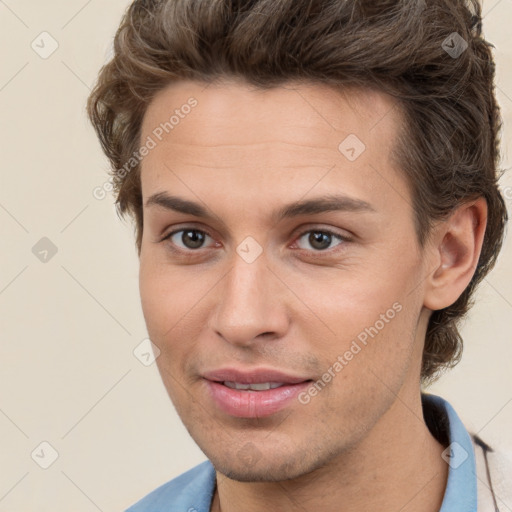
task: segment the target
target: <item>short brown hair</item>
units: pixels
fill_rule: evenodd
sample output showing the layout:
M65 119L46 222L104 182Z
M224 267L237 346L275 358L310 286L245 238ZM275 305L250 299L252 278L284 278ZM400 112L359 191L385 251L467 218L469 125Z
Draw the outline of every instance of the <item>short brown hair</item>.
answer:
M445 218L461 204L483 196L488 204L487 226L482 251L475 274L467 288L453 305L432 313L426 335L421 374L423 382L432 381L442 368L454 366L461 357L462 342L457 323L467 312L474 289L493 266L501 246L507 215L503 199L498 187L498 137L501 121L494 91L494 64L490 45L481 35L481 6L475 0L248 0L137 0L130 5L114 38L114 57L101 69L97 83L88 100L88 113L112 168L112 176L118 211L122 216L127 212L135 218L136 244L140 255L143 224L140 164L128 173L120 171L139 147L141 123L147 106L156 93L174 81L189 79L209 83L226 78L237 78L265 90L290 82L317 82L340 88L350 86L374 88L392 95L400 101L404 123L394 152L411 188L419 244L424 244L433 221Z

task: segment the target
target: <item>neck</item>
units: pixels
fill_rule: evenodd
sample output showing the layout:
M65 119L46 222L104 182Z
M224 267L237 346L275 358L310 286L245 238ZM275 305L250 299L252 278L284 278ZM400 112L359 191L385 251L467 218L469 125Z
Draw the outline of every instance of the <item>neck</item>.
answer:
M211 512L234 512L242 509L247 512L262 512L271 509L286 512L297 511L354 512L362 510L399 510L403 512L438 512L441 506L448 474L448 466L440 456L444 448L431 434L424 421L420 394L418 390L410 396L400 395L375 426L360 443L338 456L325 466L297 479L278 482L237 482L217 473L217 487L212 504Z

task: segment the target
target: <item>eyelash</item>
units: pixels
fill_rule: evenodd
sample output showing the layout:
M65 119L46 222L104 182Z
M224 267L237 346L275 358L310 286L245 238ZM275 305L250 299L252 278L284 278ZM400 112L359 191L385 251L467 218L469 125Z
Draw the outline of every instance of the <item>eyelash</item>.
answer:
M336 247L342 246L346 243L350 241L349 237L344 236L331 230L323 228L322 229L312 228L301 232L296 238L297 241L301 239L306 234L315 232L329 235L330 236L339 240L340 244L333 249L316 250L298 249L302 251L312 252L319 255L326 254L330 254L337 251ZM183 254L200 252L203 247L196 249L187 249L177 248L170 240L172 236L178 233L189 231L206 235L213 239L213 237L207 231L195 228L191 226L189 227L185 226L170 232L160 241L163 242L168 241L175 247L171 247L172 251Z

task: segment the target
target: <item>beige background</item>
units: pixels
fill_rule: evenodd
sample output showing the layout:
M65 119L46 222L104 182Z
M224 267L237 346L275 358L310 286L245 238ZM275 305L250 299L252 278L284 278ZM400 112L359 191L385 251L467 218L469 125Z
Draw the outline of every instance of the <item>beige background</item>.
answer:
M84 103L97 72L109 54L110 43L127 0L53 0L49 2L0 0L0 32L1 46L0 87L2 171L0 193L1 254L0 279L1 342L0 347L0 511L121 511L151 490L204 459L179 420L161 384L155 365L144 366L132 353L146 335L138 294L138 267L131 226L118 220L111 195L100 201L91 192L107 180L107 164L84 113ZM450 400L469 428L479 431L485 439L512 447L512 398L510 320L512 313L512 249L509 237L497 267L480 289L478 304L464 328L466 347L463 362L430 390ZM504 116L503 168L509 167L512 130L512 47L510 35L512 0L489 1L484 4L484 27L487 38L496 45L498 96ZM42 262L32 251L35 245L46 236L59 252ZM512 179L509 174L501 180L511 207L512 201ZM58 43L56 52L44 59L31 47L31 42L42 55Z

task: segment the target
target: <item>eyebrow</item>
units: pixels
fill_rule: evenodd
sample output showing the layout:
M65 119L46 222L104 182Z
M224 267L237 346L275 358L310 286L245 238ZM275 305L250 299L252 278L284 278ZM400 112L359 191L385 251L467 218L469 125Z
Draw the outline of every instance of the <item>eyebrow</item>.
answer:
M343 195L337 195L330 194L307 200L302 200L287 204L275 211L271 215L271 219L276 222L283 219L296 217L302 215L310 215L333 211L360 212L375 212L375 209L367 202L363 200ZM145 207L155 206L185 214L189 214L198 217L209 219L215 219L222 222L217 215L214 214L200 204L177 196L169 195L165 192L159 192L150 196L145 203Z

